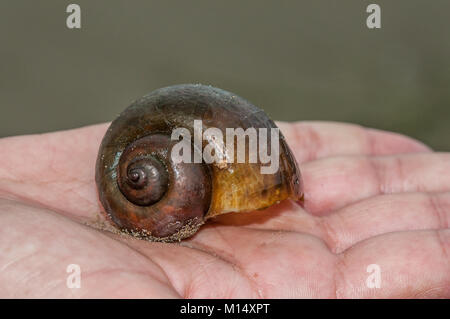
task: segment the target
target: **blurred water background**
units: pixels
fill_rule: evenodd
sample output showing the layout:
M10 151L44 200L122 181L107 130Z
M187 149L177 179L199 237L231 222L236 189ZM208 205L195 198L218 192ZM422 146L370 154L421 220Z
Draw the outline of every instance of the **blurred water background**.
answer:
M0 8L0 137L67 129L111 120L133 100L157 88L178 83L198 83L209 84L234 92L264 109L274 120L320 120L343 121L399 132L418 138L438 150L450 150L450 0L427 0L263 1L191 1L45 0L39 1L1 0ZM366 27L366 6L374 2L381 6L382 29L372 31ZM79 31L66 28L66 6L74 2L81 6L82 27Z

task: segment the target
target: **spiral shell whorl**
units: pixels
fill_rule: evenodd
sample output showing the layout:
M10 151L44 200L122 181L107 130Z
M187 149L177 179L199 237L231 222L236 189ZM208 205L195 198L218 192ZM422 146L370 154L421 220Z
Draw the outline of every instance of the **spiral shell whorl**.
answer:
M123 151L118 151L110 157L117 159L109 166L105 164L104 169L111 167L96 176L101 190L100 199L106 211L117 225L124 230L138 237L147 237L156 241L175 241L191 235L203 224L203 217L209 208L211 193L211 187L210 178L207 167L203 164L173 163L170 157L170 150L174 143L169 136L160 134L153 134L138 139L128 144ZM131 173L137 170L145 175L146 180L137 184L130 181Z

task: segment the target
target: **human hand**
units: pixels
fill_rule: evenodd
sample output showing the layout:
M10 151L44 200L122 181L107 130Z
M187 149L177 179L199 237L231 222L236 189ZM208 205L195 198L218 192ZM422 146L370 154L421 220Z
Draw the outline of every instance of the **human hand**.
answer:
M432 152L420 143L397 134L362 128L354 125L318 122L303 122L294 124L278 123L299 163L305 186L305 208L286 201L265 210L244 214L226 214L206 224L195 236L178 244L151 243L104 230L108 223L100 211L94 179L94 166L99 145L107 126L103 124L69 131L0 139L0 178L0 297L65 297L242 298L262 297L267 298L439 297L450 298L450 154ZM81 288L67 288L68 264L78 264L81 268ZM381 271L380 288L369 288L366 283L368 277L367 266L377 264Z

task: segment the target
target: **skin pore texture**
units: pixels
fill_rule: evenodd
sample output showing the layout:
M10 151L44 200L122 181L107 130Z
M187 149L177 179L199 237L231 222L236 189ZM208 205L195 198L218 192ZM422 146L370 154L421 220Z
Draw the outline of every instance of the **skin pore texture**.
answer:
M450 154L434 152L419 142L399 134L364 128L350 124L323 122L279 123L278 124L300 166L304 180L305 204L303 208L289 201L249 214L226 214L212 219L190 239L174 244L152 243L118 233L109 223L101 212L94 180L94 166L100 142L107 128L105 124L46 134L0 138L0 224L0 297L44 297L213 298L423 298L431 297L450 298ZM81 289L67 288L67 268L72 263L81 267ZM366 281L369 275L366 267L376 263L381 269L381 288L368 288Z

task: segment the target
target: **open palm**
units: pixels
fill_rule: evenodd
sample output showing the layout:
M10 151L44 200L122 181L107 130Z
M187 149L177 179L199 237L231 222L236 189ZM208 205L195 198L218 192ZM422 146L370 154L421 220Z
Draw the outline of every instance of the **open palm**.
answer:
M265 210L251 213L223 215L207 224L193 238L174 244L152 243L108 231L109 224L101 212L94 181L95 160L101 139L107 128L106 124L48 134L6 138L0 140L0 291L0 297L152 297L218 298L379 297L450 297L450 154L435 153L418 142L397 134L362 128L356 125L319 122L303 122L294 124L278 123L299 163L305 186L305 208L286 201ZM72 264L79 265L81 272L81 288L69 288L67 267ZM378 275L378 285L371 285L373 268Z

